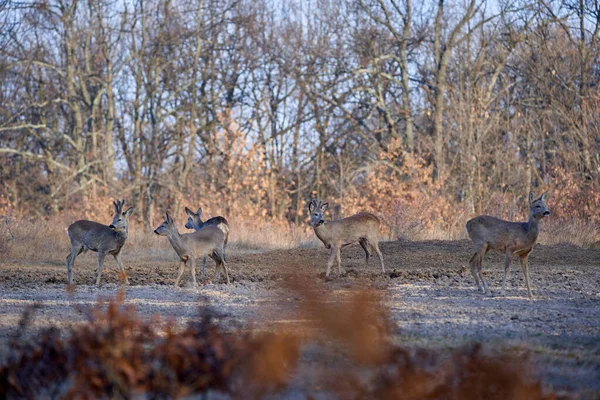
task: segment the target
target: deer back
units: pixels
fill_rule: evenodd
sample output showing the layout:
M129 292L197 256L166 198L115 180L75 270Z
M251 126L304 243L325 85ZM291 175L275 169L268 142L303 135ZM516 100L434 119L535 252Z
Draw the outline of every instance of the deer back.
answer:
M198 208L197 212L195 213L191 210L189 208L185 207L186 214L188 215L188 220L185 226L188 229L193 229L197 231L207 226L213 225L221 229L227 238L230 231L228 222L225 218L221 216L217 216L209 219L203 222L201 219L202 213L202 208Z
M529 218L527 222L511 222L494 217L485 215L476 217L467 222L466 227L469 236L473 242L481 244L485 243L494 250L503 250L508 249L517 251L531 248L535 243L539 234L539 220L551 214L545 203L548 196L546 192L536 199L532 192L529 196Z
M528 234L525 223L517 222L510 222L491 216L484 215L473 218L467 222L467 231L470 238L473 242L487 243L493 249L501 250L512 244L521 243L525 247L529 241Z
M185 247L196 254L196 256L204 255L211 252L215 249L222 249L225 241L225 235L221 229L213 225L209 225L195 232L183 234L181 236L184 243Z
M322 224L315 227L315 231L317 235L326 245L330 243L339 243L346 244L356 242L362 238L368 238L374 240L379 240L380 219L372 213L362 212L343 219L331 221L327 223Z
M126 237L110 228L109 226L101 224L97 222L86 220L79 220L70 225L67 230L68 235L72 244L79 244L83 245L88 249L94 251L103 251L110 252L118 250L122 247L125 242Z

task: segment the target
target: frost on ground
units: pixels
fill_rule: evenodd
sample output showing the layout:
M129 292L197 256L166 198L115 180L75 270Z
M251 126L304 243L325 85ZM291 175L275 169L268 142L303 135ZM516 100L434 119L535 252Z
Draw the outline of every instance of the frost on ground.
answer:
M343 274L326 280L323 273L327 260L327 250L322 248L288 250L256 254L230 254L229 263L232 285L206 283L197 290L189 287L189 270L184 275L184 287L173 288L177 262L157 258L156 262L123 251L131 286L125 288L126 303L134 305L140 314L145 316L162 315L167 323L180 327L198 316L199 308L209 306L218 311L220 325L229 329L287 330L298 331L306 328L308 315L298 310L301 299L296 292L288 290L289 281L302 276L302 283L336 295L336 301L343 302L358 288L366 286L385 293L383 304L398 327L395 339L404 346L450 349L475 341L502 352L528 354L545 383L556 390L579 394L583 398L598 398L600 392L600 250L567 246L537 246L529 259L535 299L528 300L519 262L515 260L504 297L498 294L503 273L502 256L489 253L484 262L484 274L493 293L485 296L477 292L467 267L470 256L469 243L463 242L391 242L381 245L387 268L386 275L380 272L375 259L367 267L359 245L344 249L342 255ZM50 326L66 327L84 321L82 306L92 305L100 298L114 297L119 289L116 267L108 262L103 272L101 289L94 287L95 257L87 255L78 257L74 271L76 290L67 292L65 267L60 260L46 262L0 261L0 355L5 352L10 338L19 333L18 324L26 306L37 305L26 334L35 335L39 328ZM214 263L209 263L207 270L209 277L214 271Z

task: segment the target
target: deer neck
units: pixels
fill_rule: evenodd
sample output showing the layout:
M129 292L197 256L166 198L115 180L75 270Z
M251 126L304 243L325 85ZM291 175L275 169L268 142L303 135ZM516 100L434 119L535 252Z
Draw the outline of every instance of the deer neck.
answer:
M536 241L539 234L539 223L538 218L537 220L532 212L531 214L530 212L528 221L525 224L525 228L527 237L533 242L535 242Z
M329 231L330 231L326 225L328 224L326 223L322 223L324 224L317 225L313 225L313 229L318 238L326 245L329 243Z
M167 237L170 243L177 253L180 254L183 250L184 246L182 237L180 233L176 230L174 231L170 231Z
M124 227L124 228L118 231L114 230L113 231L116 238L122 243L124 243L128 237L128 231L127 227Z
M197 231L205 227L205 223L202 221L200 221L198 225L197 225L195 230Z

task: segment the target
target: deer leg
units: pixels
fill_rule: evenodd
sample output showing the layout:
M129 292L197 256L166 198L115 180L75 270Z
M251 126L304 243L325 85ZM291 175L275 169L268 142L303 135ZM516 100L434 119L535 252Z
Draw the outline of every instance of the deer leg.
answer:
M191 270L193 285L194 288L197 288L198 286L196 279L195 264L195 259L194 257L190 257L191 259Z
M482 290L478 274L477 273L478 253L475 253L471 258L469 262L472 275L475 280L479 292L483 291Z
M507 251L505 255L504 273L504 277L502 285L502 289L501 293L503 297L505 294L505 286L508 274L510 269L510 265L512 256L512 252L508 251Z
M218 261L217 262L217 270L219 270L219 266L223 268L225 272L227 283L228 284L230 284L230 280L226 263L224 258L224 254L219 253L218 251L214 251L213 253Z
M530 285L530 281L528 267L528 258L529 252L520 256L521 265L522 267L525 278L526 283L528 292L528 296L531 300L533 298Z
M365 252L366 256L366 265L368 265L370 254L368 248L368 243L366 239L361 239L360 238L359 243Z
M220 270L220 261L221 257L219 253L216 252L218 251L214 251L208 256L215 261L216 265L215 275L214 275L213 280L216 284L219 280L221 271Z
M478 265L477 271L483 287L483 294L484 294L488 293L488 289L483 277L482 272L482 267L483 255L480 255Z
M179 283L184 272L185 266L185 261L181 260L178 272L178 275L175 282L175 287L179 287Z
M226 276L227 284L230 284L229 274L228 273L228 269L224 258L223 257L222 264L223 268L225 271Z
M102 252L99 251L98 254L98 263L97 274L96 285L99 286L100 286L100 281L101 273L103 265L103 262L106 254Z
M482 265L483 259L487 251L487 247L482 247L477 253L477 259L476 257L477 265L477 270L476 272L481 282L482 286L479 290L484 294L488 293L487 292L487 286L484 280L482 273Z
M203 280L205 275L206 256L203 257L201 272L201 280Z
M213 279L214 283L218 283L218 281L220 277L220 267L221 267L220 263L220 259L218 255L214 250L212 254L211 253L211 258L216 262L216 266L215 273Z
M331 266L332 266L334 261L335 255L335 249L332 245L330 248L330 254L327 265L326 276L327 278L330 274Z
M73 246L70 254L67 256L66 261L67 270L68 278L68 284L72 284L72 267L75 259L83 250L83 246Z
M114 257L122 274L122 275L124 278L124 283L127 285L129 285L128 277L127 277L124 266L122 263L120 256L120 253L118 253L114 255Z
M385 273L385 268L384 263L383 256L379 248L378 242L376 240L375 242L371 242L371 246L377 255L380 261L381 269L382 267L382 272Z
M336 246L336 254L335 252L338 269L338 276L341 275L341 246Z

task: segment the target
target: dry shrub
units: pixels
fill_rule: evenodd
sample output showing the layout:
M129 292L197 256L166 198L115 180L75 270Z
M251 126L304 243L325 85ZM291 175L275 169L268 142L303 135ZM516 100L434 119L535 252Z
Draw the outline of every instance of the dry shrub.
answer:
M395 399L400 398L409 400L432 399L464 400L487 399L539 400L557 398L554 394L544 392L539 381L534 378L527 360L511 356L486 354L481 345L476 344L457 350L447 360L432 351L421 350L413 354L401 348L392 349L389 363L376 378L372 393L374 398L387 399Z
M155 317L149 321L141 320L132 306L125 306L123 292L110 302L99 301L93 308L83 309L88 321L63 333L56 329L47 329L33 339L23 335L33 310L25 313L18 336L7 359L0 367L0 397L129 398L142 395L146 398L175 398L194 395L213 390L242 398L259 398L289 388L295 376L302 376L301 357L303 345L318 343L346 356L345 361L331 358L331 351L323 351L318 361L322 365L336 365L335 369L325 369L318 389L308 386L299 388L307 395L318 394L348 398L381 399L555 399L555 395L545 393L530 364L522 357L492 354L477 344L456 350L449 354L424 349L410 350L393 342L394 326L381 302L381 292L365 289L354 292L343 299L297 277L288 286L303 299L300 310L309 318L312 333L302 337L289 332L254 333L250 331L225 331L216 324L215 316L222 318L209 308L202 309L199 318L182 330L172 329L173 324Z
M288 284L292 290L298 293L303 302L301 311L306 319L312 322L312 328L316 331L322 331L327 339L331 339L336 343L341 345L350 352L351 357L359 364L376 365L385 358L385 352L390 338L391 320L381 305L382 293L371 290L361 290L352 293L349 298L338 297L328 292L325 287L320 287L313 282L296 276L287 278Z
M370 210L381 216L387 227L389 238L404 238L416 240L439 239L454 239L461 236L464 229L463 219L466 213L465 205L457 203L444 193L443 178L436 181L432 179L432 167L422 157L393 150L399 146L391 146L389 152L381 152L378 160L357 189L356 193L348 198L346 205L349 214L364 210ZM400 158L402 159L401 165L397 166Z
M236 391L240 398L246 398L250 397L259 398L270 392L276 392L286 388L294 374L298 365L301 346L301 338L297 335L285 332L262 333L255 337L250 337L246 351L246 359L240 371L244 382L239 385Z
M299 225L290 224L291 189L296 185L288 171L276 171L266 161L264 145L257 143L250 143L227 112L219 117L222 127L215 135L220 147L229 149L216 164L192 171L183 188L161 187L153 201L154 219L156 223L167 209L171 211L182 230L186 218L182 206L203 207L205 219L222 214L228 219L232 228L230 239L231 248L242 251L260 249L293 248L315 241L306 217L305 203L310 199L297 199ZM335 194L323 194L332 207L344 212L332 212L333 217L344 217L360 211L371 211L381 217L385 224L384 234L387 239L432 240L453 240L466 238L465 222L479 213L487 214L514 221L527 219L527 194L521 186L488 183L478 198L460 183L458 177L442 176L433 181L432 166L424 154L420 155L400 152L399 142L391 142L388 151L381 151L376 161L364 167L365 172L359 174L337 199ZM63 260L68 246L68 239L63 233L68 225L78 219L90 219L109 224L113 212L112 205L113 197L99 190L94 196L73 197L72 201L63 200L51 217L39 217L46 211L19 209L0 194L0 255L17 258L43 255L44 259ZM549 206L554 214L543 222L550 228L548 234L542 229L541 243L550 244L563 241L582 246L590 246L600 242L600 182L584 180L577 172L558 167L553 167L538 178L540 186L533 189L538 193L546 189L550 195ZM143 211L136 209L130 223L130 237L126 246L132 251L154 255L157 244L161 251L169 249L166 241L158 241L138 222ZM118 196L132 201L130 188ZM158 177L156 182L171 182L171 177ZM336 192L331 188L321 188L326 192Z
M476 215L469 201L459 201L446 182L451 178L442 176L437 180L432 180L432 167L423 157L399 152L391 146L389 152L382 152L370 171L352 193L347 196L344 206L347 215L364 210L372 211L381 216L387 227L387 233L390 238L402 238L414 240L452 240L465 238L465 222ZM600 241L600 187L596 181L584 182L579 174L555 166L547 174L542 187L534 188L538 195L543 191L548 191L550 195L549 206L554 215L544 221L540 242L546 244L566 242L582 246L594 245ZM485 192L485 198L477 200L482 213L514 221L522 221L528 219L527 193L521 193L498 187L490 187ZM547 225L550 231L544 234Z
M132 306L124 306L124 291L111 301L100 301L90 309L82 308L88 322L74 328L65 336L56 328L45 329L37 338L28 340L21 333L15 341L7 360L0 368L0 397L19 398L51 397L80 398L129 398L142 393L151 398L176 398L212 390L233 393L244 388L250 393L263 393L286 385L298 358L299 342L291 335L258 334L253 336L248 333L222 331L214 321L215 314L210 308L204 309L197 321L192 321L182 332L175 331L170 323L163 323L158 316L149 321L143 321ZM21 332L25 329L32 314L29 310L24 314Z
M442 400L499 399L531 400L554 399L555 395L544 391L540 382L533 374L534 369L525 357L487 353L481 345L476 343L456 350L448 356L435 350L419 349L412 351L393 342L395 326L382 303L382 292L371 289L361 289L344 298L330 293L324 288L299 278L288 279L290 288L303 298L303 314L312 321L314 332L320 332L349 357L350 364L342 367L343 373L335 372L333 377L324 375L323 380L329 384L329 389L342 397L372 399ZM332 364L331 360L323 358L321 364Z

